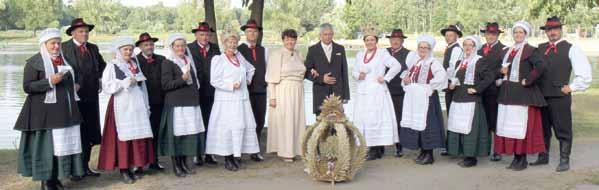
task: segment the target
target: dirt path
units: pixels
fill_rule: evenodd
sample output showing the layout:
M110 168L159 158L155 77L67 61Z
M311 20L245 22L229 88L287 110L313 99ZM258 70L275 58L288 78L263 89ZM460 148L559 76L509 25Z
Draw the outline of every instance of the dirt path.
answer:
M456 163L460 160L437 156L433 166L421 166L413 163L416 152L408 151L404 158L397 159L390 155L381 160L369 161L352 182L337 184L335 189L342 190L374 189L379 190L396 189L460 189L464 190L477 189L496 189L501 190L510 189L554 189L558 190L567 189L578 189L582 190L599 189L599 139L577 139L574 147L572 161L572 170L565 173L555 173L554 169L558 161L557 146L552 151L550 166L533 167L521 172L515 172L504 169L509 163L511 158L506 158L502 161L497 163L490 163L487 158L481 159L477 167L469 169L462 169ZM220 190L239 189L250 190L254 189L293 190L327 190L331 187L326 183L313 181L303 171L303 164L299 162L289 164L278 160L271 155L267 155L267 160L262 163L256 163L244 159L243 169L238 172L228 172L221 166L196 168L197 174L183 178L175 178L169 169L166 173L151 173L133 185L126 185L120 182L117 172L106 172L99 178L87 178L79 183L65 182L65 185L71 189L145 189L149 190L170 189L201 189ZM35 189L39 186L28 178L18 177L14 168L8 168L0 166L2 170L0 174L0 189Z

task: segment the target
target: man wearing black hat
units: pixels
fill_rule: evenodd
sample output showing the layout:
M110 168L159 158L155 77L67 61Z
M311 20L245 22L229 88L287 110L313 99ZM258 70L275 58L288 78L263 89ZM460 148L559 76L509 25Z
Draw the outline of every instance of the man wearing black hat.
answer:
M161 120L164 98L164 93L161 84L161 65L166 59L165 57L154 53L155 45L154 43L160 39L152 37L149 33L145 32L140 35L138 40L134 43L142 51L136 56L143 74L147 77L146 83L150 109L150 121L153 134L155 139L157 139ZM161 171L165 168L158 163L158 150L154 150L156 162L148 166L152 169ZM154 140L154 149L158 148L158 140Z
M255 72L251 83L248 87L250 95L250 101L256 124L256 131L259 142L261 142L262 129L264 128L266 114L267 88L266 90L267 83L265 82L266 68L266 58L268 54L267 49L260 44L257 44L259 33L262 29L255 20L251 19L239 29L245 32L246 42L238 46L237 50L242 54L247 61L255 67ZM264 160L260 153L250 155L251 159L258 162Z
M401 76L403 72L407 70L406 59L410 51L403 46L404 41L407 37L403 33L402 29L394 29L390 35L386 36L389 39L391 47L387 48L388 52L401 64L401 70L391 81L387 82L387 86L391 95L398 127L398 133L402 130L400 125L402 116L402 111L404 95L405 93L401 84L402 82ZM402 148L400 143L396 143L396 150L395 157L403 157Z
M320 113L320 107L327 96L334 94L341 97L344 103L348 102L350 98L348 75L348 69L345 49L343 46L338 44L333 41L334 33L333 25L325 23L320 26L320 42L309 47L305 62L306 70L306 79L311 80L313 83L312 87L313 97L313 113L318 116Z
M501 66L504 55L504 51L508 48L498 40L499 35L504 32L499 29L498 23L494 22L492 23L487 23L485 29L481 29L480 32L484 34L486 41L482 48L478 50L478 55L482 56L486 60L485 62L487 69L493 70L493 72L488 72L495 76L489 76L498 79L502 76L500 72L502 66ZM496 85L489 85L483 92L482 97L482 101L489 129L494 133L496 129L497 119L498 105L497 101L499 89ZM501 155L493 153L490 159L492 161L501 161Z
M196 67L200 84L200 105L204 126L208 125L214 99L215 88L210 84L210 70L212 57L216 55L220 55L220 50L219 45L209 42L211 35L216 31L206 22L200 22L196 28L192 29L191 33L194 33L196 40L188 44L188 47L194 60ZM201 158L205 151L206 141L207 127L206 127L206 131L200 135L199 153L201 154L194 158L194 163L199 166L203 165L205 163L212 165L216 165L217 164L212 155L205 155L204 159Z
M77 102L83 121L80 126L81 130L83 165L87 173L82 177L73 177L72 180L80 180L86 176L99 176L99 173L89 168L88 164L90 159L92 147L101 143L99 104L99 93L101 88L100 79L106 64L101 54L97 45L88 42L89 36L89 32L93 30L94 25L88 24L81 18L77 18L72 21L70 26L66 31L67 36L72 36L72 39L62 43L62 49L64 57L73 68L77 76L77 83L79 87L78 94L81 100Z
M444 68L447 72L448 77L453 77L455 65L458 60L462 57L463 51L461 47L458 42L458 39L462 37L462 31L460 24L450 25L448 27L441 30L441 34L444 36L445 40L448 45L444 52L443 63ZM449 113L450 106L452 99L452 95L451 91L444 90L445 94L445 98L446 112ZM441 150L441 155L445 156L447 153L445 149Z
M549 151L552 133L552 129L559 142L560 148L560 162L556 169L557 172L562 172L570 169L569 161L572 145L572 130L571 93L577 91L584 91L591 85L592 79L592 71L588 59L579 47L570 43L562 38L562 23L558 17L554 16L547 19L545 26L539 28L544 31L550 41L538 45L538 53L542 54L548 64L545 73L541 76L541 80L539 86L543 94L548 105L542 109L544 139L546 147L546 153L540 153L537 160L529 165L544 165L549 163ZM572 71L575 75L572 81L570 81Z

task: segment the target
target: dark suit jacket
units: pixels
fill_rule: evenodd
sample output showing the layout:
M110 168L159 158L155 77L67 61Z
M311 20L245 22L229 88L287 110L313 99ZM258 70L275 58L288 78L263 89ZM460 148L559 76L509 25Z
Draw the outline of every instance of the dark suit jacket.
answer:
M209 49L207 55L207 57L203 57L200 53L200 47L196 41L191 42L187 45L191 52L190 52L194 60L200 83L200 96L214 96L215 89L210 83L210 68L212 58L216 55L220 55L221 53L218 44L209 43Z
M99 91L101 88L100 79L106 64L101 54L100 54L98 46L92 43L87 42L86 46L90 54L87 58L82 56L78 46L71 39L62 43L62 49L65 60L72 66L76 74L76 81L80 86L78 94L82 102L95 102L99 101Z

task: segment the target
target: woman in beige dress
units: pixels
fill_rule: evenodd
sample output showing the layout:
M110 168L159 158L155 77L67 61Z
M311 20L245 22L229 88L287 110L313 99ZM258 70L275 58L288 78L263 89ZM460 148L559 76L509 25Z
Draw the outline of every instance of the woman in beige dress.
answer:
M301 139L304 134L306 125L305 119L304 102L304 88L303 84L304 74L306 69L303 63L303 58L295 48L297 37L296 30L288 29L282 33L283 47L272 52L268 58L266 81L268 85L269 106L268 125L267 152L274 152L286 162L293 162L294 157L301 154L300 144Z

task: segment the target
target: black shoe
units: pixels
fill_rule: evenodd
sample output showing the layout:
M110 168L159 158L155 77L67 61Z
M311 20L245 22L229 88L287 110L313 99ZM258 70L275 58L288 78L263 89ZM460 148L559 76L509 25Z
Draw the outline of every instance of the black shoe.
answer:
M226 156L225 159L225 169L229 170L230 171L237 171L239 168L234 164L234 160L233 156Z
M526 169L528 165L528 164L527 160L526 155L519 155L520 159L518 161L512 169L514 171L521 171Z
M473 157L467 157L462 161L457 164L463 168L468 168L473 167L477 165L477 159Z
M123 183L127 184L131 184L135 183L135 180L132 176L131 172L127 169L121 169L120 171L121 177L121 181L122 179Z
M72 181L77 182L83 180L84 176L73 176L69 179Z
M395 144L396 148L395 157L398 157L399 158L403 156L403 153L401 144L397 143Z
M383 146L378 146L378 153L377 155L378 159L382 159L385 153L385 147Z
M490 161L495 162L500 161L502 160L502 156L500 154L494 153L493 153L490 158Z
M370 147L367 155L366 160L370 161L371 160L375 160L379 158L378 151L376 147Z
M560 162L556 169L556 172L561 172L568 171L570 169L569 160L570 159L566 159L560 158Z
M60 180L56 179L55 179L53 180L52 180L57 190L64 190L64 187Z
M180 156L180 165L183 172L189 175L197 173L192 169L192 168L188 166L186 156Z
M205 156L204 163L211 165L216 165L219 163L214 159L213 155L206 154Z
M101 174L98 172L90 168L87 168L85 175L86 176L99 177Z
M204 164L204 162L201 156L198 155L198 156L193 157L193 164L197 166L203 166Z
M417 163L421 162L424 157L424 150L421 150L420 153L414 161Z
M130 176L131 175L133 179L137 180L142 179L144 175L143 170L143 168L136 168L138 169L133 172L130 172Z
M233 163L239 170L241 167L242 162L241 157L234 157L233 159Z
M263 156L259 153L255 153L257 154L252 154L250 157L253 161L258 162L262 162L264 160Z
M513 169L519 161L520 157L516 155L515 156L514 154L513 159L511 163L508 167L505 168L507 169Z
M539 153L536 161L529 164L529 165L533 166L546 165L549 163L549 157L548 153Z
M157 160L156 163L154 163L149 165L149 169L155 170L158 171L163 171L165 169L164 166L162 166Z
M424 165L433 164L434 162L434 158L432 152L432 150L426 150L424 155L421 161L419 162L417 162L417 164Z
M561 141L560 142L560 162L556 169L556 172L562 172L567 171L570 169L569 160L571 149L571 142Z
M41 186L40 189L43 190L58 190L58 189L54 181L52 180L45 180L41 182Z
M180 164L181 164L178 157L174 156L171 157L172 161L172 164L173 170L176 176L179 177L185 177L186 175L181 168Z

